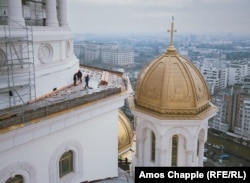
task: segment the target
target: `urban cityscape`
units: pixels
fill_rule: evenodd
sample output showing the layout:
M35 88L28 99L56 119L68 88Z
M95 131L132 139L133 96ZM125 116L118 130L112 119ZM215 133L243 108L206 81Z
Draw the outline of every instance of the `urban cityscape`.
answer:
M176 34L174 41L179 54L183 55L193 62L203 75L206 81L210 91L212 103L218 107L218 111L216 116L209 120L210 134L206 146L205 159L205 165L210 166L250 166L250 78L250 38L238 35L180 35ZM149 61L165 52L168 44L168 34L166 31L166 35L152 35L148 34L142 35L129 35L123 36L78 34L74 43L74 52L79 59L81 64L94 66L110 70L110 69L125 72L129 77L133 88L135 88L137 78L141 69L147 65ZM214 142L215 144L211 146L209 140L213 141L216 137L222 139L229 139L233 144L225 146L225 142ZM223 162L220 158L221 154L230 154L232 158L226 158ZM131 113L127 112L128 117L133 120ZM230 146L237 147L236 149L231 149ZM206 157L213 160L208 162ZM244 149L242 153L238 149Z
M153 181L161 175L158 170L165 167L188 172L177 175L190 175L192 171L209 171L210 166L217 175L216 180L221 180L221 169L226 170L233 180L237 179L234 172L244 173L245 178L249 180L250 154L250 53L249 0L188 0L184 1L168 0L104 0L1 0L0 7L0 183L7 183L85 183L89 182L112 183L132 183L139 179L143 182ZM163 177L160 181L169 181L168 177ZM142 170L142 176L138 176L138 169ZM201 176L202 181L210 178ZM227 170L233 166L233 172ZM183 178L177 177L177 182Z

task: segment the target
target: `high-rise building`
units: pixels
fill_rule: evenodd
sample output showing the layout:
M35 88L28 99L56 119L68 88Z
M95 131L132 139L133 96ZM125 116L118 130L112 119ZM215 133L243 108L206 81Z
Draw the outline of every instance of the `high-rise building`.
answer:
M250 86L248 85L243 85L240 92L235 95L237 95L235 109L235 115L234 130L233 128L234 133L238 135L242 138L249 139L250 137L250 94L249 96L250 90Z
M217 130L219 130L225 132L232 131L231 127L232 119L233 98L233 94L227 89L224 91L222 90L213 96L212 100L213 104L214 104L218 107L218 111L216 115L209 121L209 126Z
M101 60L103 63L108 64L119 66L125 66L134 64L134 50L131 48L116 48L112 49L108 48L106 49L102 49L102 53Z
M231 63L229 67L228 76L228 85L231 86L235 84L243 83L244 79L245 76L248 75L248 65L246 61L235 61Z

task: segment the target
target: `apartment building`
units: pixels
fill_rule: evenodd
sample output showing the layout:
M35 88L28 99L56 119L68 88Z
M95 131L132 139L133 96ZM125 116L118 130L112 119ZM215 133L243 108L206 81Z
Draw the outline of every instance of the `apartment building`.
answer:
M127 65L134 64L134 50L131 48L110 48L112 49L107 48L102 50L102 54L101 59L102 63L116 65L123 66Z
M221 131L225 131L225 132L230 130L232 119L232 109L233 105L232 104L233 96L229 90L225 90L221 91L217 94L213 96L212 101L212 103L216 105L218 107L218 111L216 115L213 119L209 121L209 126L216 129Z
M235 117L234 129L234 133L246 138L250 138L250 93L249 95L250 89L250 85L244 85L246 86L242 86L241 91L238 95L237 98L236 107L235 105L236 110Z
M207 61L203 61L205 62L200 63L200 68L201 72L203 75L206 81L209 88L210 92L212 95L216 92L227 87L228 73L228 69L225 67L215 67L213 63Z
M243 61L236 61L232 62L229 66L228 71L228 85L232 86L233 85L238 83L242 83L244 81L244 77L248 74L248 66L247 62Z

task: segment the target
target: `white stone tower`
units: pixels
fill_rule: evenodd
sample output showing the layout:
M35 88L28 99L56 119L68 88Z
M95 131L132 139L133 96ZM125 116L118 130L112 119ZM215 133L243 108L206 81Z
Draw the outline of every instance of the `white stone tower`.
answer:
M207 139L208 123L208 119L212 117L216 114L217 109L210 101L210 96L208 88L203 77L197 68L188 60L177 53L173 44L174 22L172 22L170 31L171 33L171 39L170 44L165 53L152 61L149 65L147 65L141 73L137 81L134 100L135 104L132 110L135 117L136 139L136 151L133 160L132 170L136 166L203 166L203 158L204 144Z
M0 109L24 104L40 97L52 91L71 84L73 75L79 69L79 60L74 56L73 49L73 34L70 29L67 20L67 0L39 0L35 1L7 0L1 0L0 7L0 82Z
M89 83L92 89L84 90L85 83L77 83L77 86L73 86L73 75L79 68L79 63L73 53L73 35L67 23L67 9L66 0L0 0L0 7L0 163L0 183L14 182L37 183L75 183L95 181L119 176L118 165L118 153L122 153L128 149L133 135L124 117L118 117L120 107L124 106L124 100L131 94L131 88L126 76L119 72L105 72L101 69L86 66L80 68L84 75L89 74L91 78ZM100 79L105 74L105 86L100 85ZM122 133L118 140L118 130ZM118 121L123 123L118 125Z

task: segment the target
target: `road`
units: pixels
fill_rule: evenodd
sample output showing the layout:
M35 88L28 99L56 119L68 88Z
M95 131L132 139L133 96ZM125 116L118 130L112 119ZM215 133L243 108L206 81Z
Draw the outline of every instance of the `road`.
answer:
M208 139L205 148L208 151L203 154L209 159L204 164L204 166L210 166L221 167L219 166L226 167L237 167L241 166L246 167L250 167L250 147L239 143L234 142L233 139L230 139L224 135L220 135L213 133L210 132L208 135ZM229 159L227 160L220 160L220 155L222 154L225 153L229 155Z

